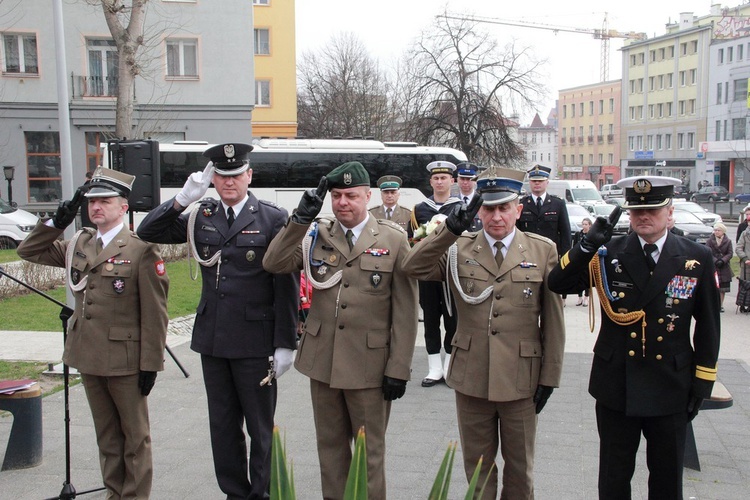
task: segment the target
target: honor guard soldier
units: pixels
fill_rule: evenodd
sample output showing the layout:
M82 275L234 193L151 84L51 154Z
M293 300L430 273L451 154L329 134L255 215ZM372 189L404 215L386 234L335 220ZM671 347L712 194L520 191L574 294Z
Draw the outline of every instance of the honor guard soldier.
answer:
M608 218L599 217L579 244L564 255L549 277L549 288L558 293L576 293L594 283L601 301L602 321L594 349L589 391L596 401L596 417L600 441L599 498L629 499L637 452L642 434L646 438L649 498L682 499L682 471L687 424L696 416L704 398L710 397L717 374L720 332L719 293L714 264L709 248L668 232L668 220L672 213L673 188L680 180L666 177L638 176L623 179L616 184L625 190L624 208L629 210L632 233L612 238L612 232L622 209L617 207Z
M478 484L486 484L485 498L497 498L498 470L495 461L499 442L503 461L501 498L533 499L533 469L537 416L560 381L564 350L565 328L562 305L560 298L546 287L548 275L558 261L555 245L547 239L534 234L526 234L516 228L515 223L521 212L518 197L525 173L521 171L490 167L478 177L477 195L468 203L454 206L445 222L412 249L404 264L407 273L421 280L441 280L451 287L457 310L458 326L453 342L450 370L445 374L448 385L455 390L456 409L467 480L471 480L479 458L483 457ZM478 213L484 228L477 232L465 232Z
M432 387L444 379L444 375L450 362L451 342L456 330L456 314L449 297L449 292L441 283L426 281L419 281L419 303L423 312L425 345L428 357L428 373L422 381L422 387ZM429 223L436 215L447 216L456 204L463 203L456 197L451 197L451 187L454 182L453 176L457 165L446 161L434 161L425 166L430 173L430 184L433 190L433 195L423 202L416 205L412 212L412 229L415 233L420 226ZM445 333L444 339L441 343L440 321L442 317ZM441 346L445 351L445 359L441 359Z
M558 197L546 192L551 172L551 168L541 165L537 165L527 171L531 193L523 197L521 201L522 207L522 213L516 224L518 228L525 232L530 232L544 236L555 242L560 257L571 248L572 233L565 201Z
M263 269L262 260L270 242L283 226L288 212L269 201L258 200L248 189L253 177L248 158L253 146L236 143L213 146L202 154L210 159L204 171L192 173L179 194L150 212L139 227L138 234L145 240L169 244L188 243L190 251L201 266L202 290L194 325L191 348L200 354L207 397L212 451L218 484L228 498L267 498L270 480L272 434L277 397L277 384L273 381L291 367L296 342L299 284L298 273L270 274ZM202 199L212 181L221 200ZM243 421L250 437L249 465ZM191 210L185 210L199 200Z
M385 464L385 437L392 401L403 396L410 373L417 329L417 283L402 270L402 263L409 249L406 232L394 224L371 216L366 209L370 197L369 176L360 162L349 162L341 165L322 178L317 190L306 191L286 226L272 242L263 262L269 272L285 273L303 269L314 289L312 303L304 328L295 365L297 370L309 377L320 467L323 498L343 499L352 453L352 445L360 427L366 427L367 495L371 500L384 499L386 495ZM317 218L329 189L335 219Z
M376 183L380 191L382 204L369 210L370 214L377 219L381 219L390 220L402 227L405 231L410 232L411 210L405 208L398 204L402 182L400 177L392 175L387 175L379 178Z
M476 179L478 172L483 168L471 163L467 162L457 163L457 182L459 189L458 198L465 204L469 203L476 191ZM473 219L471 226L467 230L471 232L475 232L482 229L481 219L478 216Z
M162 371L168 321L167 298L169 279L157 246L140 240L124 225L124 216L129 207L128 200L135 177L125 173L99 167L94 173L91 180L77 190L72 200L62 202L53 218L46 223L39 223L18 248L18 255L28 261L66 269L66 280L75 298L75 311L69 322L63 357L64 364L79 370L94 421L102 475L108 498L149 498L153 477L152 454L147 398L154 385L157 371ZM81 229L68 241L57 240L75 218L85 195L88 202L88 218L95 227Z

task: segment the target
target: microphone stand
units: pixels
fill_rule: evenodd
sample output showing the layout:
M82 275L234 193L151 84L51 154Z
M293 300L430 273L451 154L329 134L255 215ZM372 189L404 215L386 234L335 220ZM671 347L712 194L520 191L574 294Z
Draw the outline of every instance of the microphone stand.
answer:
M88 490L77 493L75 488L71 482L70 430L69 387L69 368L67 364L63 363L64 395L64 405L65 459L66 475L62 490L58 496L46 500L60 499L62 500L73 499L78 495L90 493L106 489L105 487L101 487ZM61 311L59 315L62 322L63 336L64 346L67 339L67 327L69 318L73 315L74 311L65 304L32 286L10 275L0 265L0 276L5 276L20 285L30 290L61 307Z

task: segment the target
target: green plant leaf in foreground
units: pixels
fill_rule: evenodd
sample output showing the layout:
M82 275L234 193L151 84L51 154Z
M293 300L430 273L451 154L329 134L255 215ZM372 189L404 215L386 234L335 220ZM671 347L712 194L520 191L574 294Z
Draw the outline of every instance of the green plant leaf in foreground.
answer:
M429 500L447 500L447 497L450 484L452 468L457 444L456 442L450 442L445 454L429 495Z
M344 496L344 500L368 500L367 483L368 479L367 475L366 437L364 427L361 427L358 432L356 442L347 480Z
M270 496L271 500L295 500L296 496L294 488L293 471L293 467L288 467L285 454L285 447L282 443L280 435L280 431L278 427L274 427L272 439L271 468L271 473Z

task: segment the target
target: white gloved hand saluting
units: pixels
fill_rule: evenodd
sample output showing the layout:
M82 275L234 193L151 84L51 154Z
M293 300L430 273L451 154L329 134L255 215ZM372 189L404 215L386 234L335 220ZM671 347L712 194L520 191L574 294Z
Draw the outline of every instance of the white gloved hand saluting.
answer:
M278 379L292 366L294 359L294 350L280 347L275 349L273 357L275 374L275 378Z
M180 192L176 195L175 200L179 205L186 208L191 204L203 198L211 183L213 177L214 169L213 163L210 160L203 172L195 172L191 174Z

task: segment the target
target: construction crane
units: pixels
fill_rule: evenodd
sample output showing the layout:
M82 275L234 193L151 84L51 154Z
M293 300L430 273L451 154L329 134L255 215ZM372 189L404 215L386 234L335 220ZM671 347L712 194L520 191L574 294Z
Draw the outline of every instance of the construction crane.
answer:
M646 33L633 31L623 32L608 28L608 22L607 13L605 13L601 29L593 28L580 28L565 26L558 26L540 23L536 23L520 20L510 20L479 16L469 16L450 14L445 14L438 16L443 18L484 23L514 26L554 31L555 33L564 32L592 35L594 39L598 39L602 41L601 49L600 68L600 73L601 81L607 81L609 76L609 59L610 39L615 38L620 38L641 41L647 38Z

